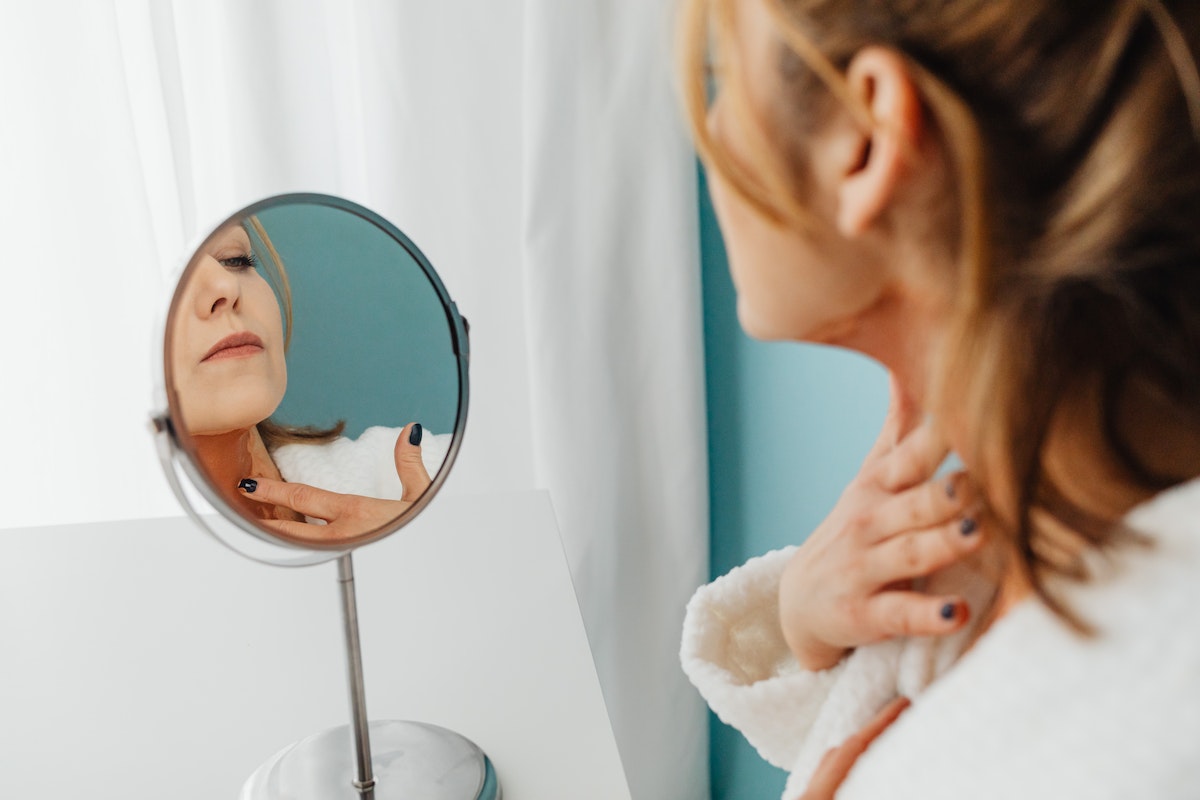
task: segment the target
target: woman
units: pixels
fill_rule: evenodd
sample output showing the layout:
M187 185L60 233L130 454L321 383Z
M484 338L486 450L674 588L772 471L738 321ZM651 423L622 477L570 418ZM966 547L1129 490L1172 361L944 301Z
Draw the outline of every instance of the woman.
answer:
M170 356L170 385L178 402L179 414L196 458L231 505L280 534L297 539L348 538L374 530L399 516L427 489L445 454L445 437L424 436L421 425L413 422L402 429L368 428L355 442L341 437L342 423L330 430L284 426L269 419L282 400L287 387L285 317L291 331L290 289L277 252L256 218L250 216L243 224L229 223L208 239L195 257L175 305L167 345ZM256 268L259 262L249 236L252 229L264 246L263 270L274 277L285 305L282 316L274 289Z
M682 652L685 670L722 718L741 728L767 758L792 772L784 797L1191 797L1200 779L1200 640L1187 617L1200 601L1200 420L1200 79L1190 52L1200 44L1200 5L1156 0L689 0L681 27L688 108L729 254L743 328L759 338L801 340L852 348L881 361L893 374L893 404L879 441L827 520L803 545L758 558L698 592L689 607ZM705 76L710 41L714 47L717 91L709 104ZM950 450L966 469L948 479L934 476Z

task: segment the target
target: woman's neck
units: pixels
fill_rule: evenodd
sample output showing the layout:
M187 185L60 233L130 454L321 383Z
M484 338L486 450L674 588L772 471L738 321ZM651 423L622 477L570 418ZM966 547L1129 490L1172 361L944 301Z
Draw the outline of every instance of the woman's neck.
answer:
M948 317L946 295L928 291L907 291L901 286L884 293L876 304L865 312L843 339L827 342L861 352L884 365L919 406L924 407L928 403L927 390L931 358L940 344ZM1031 595L1033 590L1013 558L1006 558L994 551L983 568L997 590L994 599L975 635L980 635L993 623Z
M990 613L991 623L1004 616L1024 600L1031 596L1033 592L1032 587L1016 564L1010 561L1008 568L1003 571L998 579L998 590Z
M884 366L918 405L923 408L928 400L926 391L931 359L941 340L946 315L942 298L908 291L902 286L893 286L878 297L873 304L842 325L834 335L819 337L813 341L859 352Z
M197 458L226 501L247 516L264 519L283 518L296 519L297 515L291 514L281 517L278 509L245 498L238 490L238 484L242 479L263 477L280 481L282 477L256 427L217 434L193 436L192 440Z

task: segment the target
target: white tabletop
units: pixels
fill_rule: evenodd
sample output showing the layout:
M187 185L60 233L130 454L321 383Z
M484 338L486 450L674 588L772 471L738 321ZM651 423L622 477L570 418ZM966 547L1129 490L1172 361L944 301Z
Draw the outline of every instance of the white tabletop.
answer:
M181 518L0 531L0 797L234 798L247 775L284 745L350 719L335 565L300 569L271 568L238 558ZM493 761L507 797L525 800L623 800L629 796L549 502L544 492L438 497L421 518L397 534L354 555L368 707L372 719L418 719L454 729L478 743Z

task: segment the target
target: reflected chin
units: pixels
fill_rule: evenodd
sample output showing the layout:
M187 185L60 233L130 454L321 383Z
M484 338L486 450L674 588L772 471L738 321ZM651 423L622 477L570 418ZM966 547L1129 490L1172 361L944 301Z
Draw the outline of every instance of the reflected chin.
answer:
M187 433L194 436L209 436L247 430L271 416L279 406L283 394L267 396L262 393L251 393L243 391L226 391L216 397L198 398L192 403L182 402L181 415Z

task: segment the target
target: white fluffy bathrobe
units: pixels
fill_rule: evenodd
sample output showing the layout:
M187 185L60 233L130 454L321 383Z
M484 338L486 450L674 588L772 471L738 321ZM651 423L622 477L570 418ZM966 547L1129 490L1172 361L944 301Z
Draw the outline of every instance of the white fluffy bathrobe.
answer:
M403 429L376 426L368 428L356 439L341 437L324 444L291 444L281 446L272 451L272 457L285 481L303 483L330 491L385 499L400 500L404 491L394 462L394 446ZM430 478L434 477L445 459L452 434L433 435L426 431L421 442L422 459Z
M1126 522L1153 537L1154 548L1124 550L1112 564L1097 564L1098 576L1091 584L1065 586L1065 599L1100 631L1093 640L1076 636L1035 599L1015 606L960 657L967 631L944 639L911 638L858 648L829 671L802 671L782 640L776 607L779 576L792 549L777 551L751 561L699 590L687 607L681 653L684 670L720 718L741 731L767 761L791 772L783 798L790 800L801 794L822 754L856 730L893 696L904 694L915 702L861 757L837 795L840 800L1089 798L1176 800L1200 797L1200 483L1200 479L1162 494L1131 512ZM974 611L991 590L963 569L942 578L965 592Z

